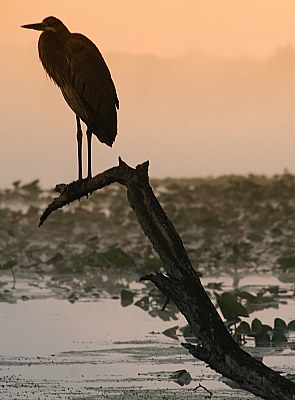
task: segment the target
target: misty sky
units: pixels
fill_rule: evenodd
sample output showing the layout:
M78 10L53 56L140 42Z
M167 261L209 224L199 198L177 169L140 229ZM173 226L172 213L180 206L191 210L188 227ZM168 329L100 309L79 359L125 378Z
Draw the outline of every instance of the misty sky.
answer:
M286 168L295 173L295 4L293 0L185 0L112 0L72 1L2 0L0 50L1 110L0 187L7 187L14 181L20 179L26 182L38 177L44 187L76 179L77 172L75 118L63 99L59 91L46 76L38 59L37 44L39 33L21 29L19 25L37 22L50 15L60 17L70 30L84 33L96 43L105 57L116 85L120 102L118 137L112 150L93 138L93 172L96 173L116 164L119 155L131 165L150 159L150 175L154 177L180 177L256 173L268 174L281 173Z

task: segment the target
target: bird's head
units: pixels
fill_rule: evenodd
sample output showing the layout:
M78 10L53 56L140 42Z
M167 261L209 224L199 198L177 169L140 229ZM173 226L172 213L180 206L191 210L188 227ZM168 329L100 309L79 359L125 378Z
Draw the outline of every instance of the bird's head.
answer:
M52 16L45 18L41 23L37 23L20 26L23 28L31 29L48 32L53 32L57 33L61 32L68 31L68 30L61 20L58 19Z

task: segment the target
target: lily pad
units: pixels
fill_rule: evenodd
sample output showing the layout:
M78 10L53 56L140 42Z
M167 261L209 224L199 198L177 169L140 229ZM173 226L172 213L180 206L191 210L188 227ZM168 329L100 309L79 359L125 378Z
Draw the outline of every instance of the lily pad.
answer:
M266 347L270 346L270 342L271 342L270 336L267 332L263 331L261 331L261 332L255 335L255 345L257 346Z
M272 342L273 344L278 346L281 345L285 345L283 344L287 343L287 339L283 332L275 332L273 336L272 337Z
M286 321L284 321L280 318L275 318L274 323L274 329L278 331L286 330L287 326L285 322Z
M183 370L179 370L174 372L171 376L171 379L181 386L188 385L191 383L192 379L192 378L189 372L184 369Z
M140 299L138 300L133 304L138 307L139 307L145 311L148 311L149 309L149 296L144 296Z
M190 343L196 343L197 341L194 334L189 325L185 325L187 326L180 328L180 330L182 333L186 341Z
M1 269L5 270L6 269L10 269L17 265L17 261L15 260L8 260L8 261L1 265L0 268Z
M262 323L259 319L255 318L252 322L251 325L251 329L252 333L257 334L262 331Z
M295 320L293 320L289 322L287 326L287 329L291 331L295 331Z
M277 259L277 262L284 271L295 268L295 256L293 255L284 255L286 256L282 256Z
M214 292L215 295L217 300L217 303L225 319L229 320L236 317L240 316L247 317L249 316L247 309L239 302L237 301L236 296L235 296L231 293L227 292L223 293L220 296L218 293Z
M124 289L121 292L121 297L120 295L121 301L121 305L122 307L126 307L132 304L133 302L134 297L134 293L128 290Z
M173 326L175 327L169 328L167 329L162 332L165 336L169 337L175 340L179 340L176 333L178 328L178 326Z
M243 321L239 324L239 325L236 330L237 333L246 334L244 335L251 333L251 329L249 324L247 322Z

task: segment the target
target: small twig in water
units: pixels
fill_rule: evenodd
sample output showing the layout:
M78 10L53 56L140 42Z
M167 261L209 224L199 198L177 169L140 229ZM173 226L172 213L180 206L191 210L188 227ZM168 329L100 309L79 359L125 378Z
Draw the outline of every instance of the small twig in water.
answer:
M200 388L202 388L210 394L210 396L213 396L213 393L210 391L204 386L199 383L199 385L194 389L193 390L195 391L199 389Z
M163 306L161 310L162 311L164 311L169 302L169 298L167 297Z
M13 284L12 289L15 289L16 279L15 274L12 266L11 268L10 268L13 279Z

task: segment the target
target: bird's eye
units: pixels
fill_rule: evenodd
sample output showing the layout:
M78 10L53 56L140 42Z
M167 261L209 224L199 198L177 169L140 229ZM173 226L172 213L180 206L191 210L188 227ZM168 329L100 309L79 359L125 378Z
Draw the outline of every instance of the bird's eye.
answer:
M55 27L51 26L46 26L44 30L47 31L56 32L57 31Z

